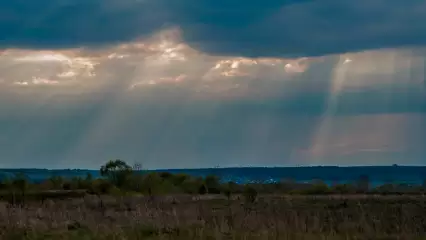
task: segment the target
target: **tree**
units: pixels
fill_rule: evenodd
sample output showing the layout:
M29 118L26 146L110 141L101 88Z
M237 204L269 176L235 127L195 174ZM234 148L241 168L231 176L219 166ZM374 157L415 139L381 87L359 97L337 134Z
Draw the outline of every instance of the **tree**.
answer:
M11 179L7 177L2 180L2 184L6 190L7 190L8 194L12 195L12 203L15 203L15 190L12 179Z
M111 160L109 161L104 165L100 168L100 172L101 176L108 178L111 182L112 183L118 187L122 187L126 182L127 178L131 175L132 171L132 168L125 162L121 160L117 159L118 160Z
M253 187L249 185L246 185L244 192L244 196L247 202L250 203L254 203L256 201L258 194L257 190Z
M205 179L205 183L208 193L213 194L219 194L221 189L220 188L220 180L217 176L213 175L207 175Z
M14 187L20 191L22 197L22 201L25 201L26 194L28 190L29 186L29 182L27 176L21 173L19 173L15 175L15 177L12 182L13 187ZM15 200L16 199L12 200L15 201Z
M141 172L143 169L143 165L142 164L137 162L137 163L134 164L132 168L133 170L133 171L137 172Z
M58 190L58 189L62 189L64 183L64 179L60 176L53 176L49 178L49 181L53 189Z
M231 200L232 194L236 191L236 187L234 182L231 181L229 182L223 186L223 194L228 198L226 199Z
M141 178L142 174L143 166L141 163L137 162L133 164L132 169L132 171L136 174L133 174L132 179L132 184L130 184L134 186L130 187L133 189L131 190L136 190L138 193L141 189Z

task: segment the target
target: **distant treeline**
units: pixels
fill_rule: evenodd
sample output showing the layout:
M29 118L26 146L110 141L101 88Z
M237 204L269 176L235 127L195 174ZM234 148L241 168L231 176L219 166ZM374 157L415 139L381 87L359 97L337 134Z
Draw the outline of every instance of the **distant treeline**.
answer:
M360 175L368 175L372 186L376 186L386 183L402 183L421 184L426 178L426 167L418 166L400 166L394 165L392 166L373 166L351 167L318 166L310 167L271 167L223 168L187 169L175 169L153 170L148 171L157 173L166 172L173 174L186 174L195 177L205 177L209 175L218 176L222 182L232 181L240 184L254 181L257 182L277 182L283 179L291 179L298 182L306 182L315 179L321 179L329 185L336 183L345 183L357 181ZM98 171L94 170L74 169L49 170L47 169L0 169L0 180L6 177L10 177L18 173L24 174L33 182L42 182L52 176L61 176L65 178L84 177L90 173L94 179L101 177Z
M317 195L326 194L421 194L426 193L426 183L414 185L401 183L395 184L391 183L372 187L369 176L365 174L360 175L356 180L350 183L343 183L327 184L319 178L303 183L295 181L289 178L274 182L252 182L243 184L230 181L225 182L216 175L211 174L204 177L199 177L182 173L144 171L139 168L135 169L122 160L111 160L101 167L99 171L100 178L95 178L89 173L84 177L65 178L60 176L54 176L38 183L31 182L24 172L16 173L11 177L4 177L0 183L0 199L12 202L22 202L28 200L42 200L54 198L63 198L80 197L87 194L104 195L126 195L141 194L151 196L169 194L194 194L198 195L209 194L222 194L229 198L235 195L244 195L250 201L255 201L258 194L313 194Z

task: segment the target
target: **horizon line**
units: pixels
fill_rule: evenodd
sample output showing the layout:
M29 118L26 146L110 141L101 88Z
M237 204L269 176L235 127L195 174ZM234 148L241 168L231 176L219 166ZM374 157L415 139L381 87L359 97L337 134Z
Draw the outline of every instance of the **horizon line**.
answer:
M390 165L351 165L347 166L329 165L312 165L290 166L235 166L219 167L221 166L213 167L189 168L169 168L147 169L142 169L139 171L167 171L174 170L172 171L179 170L200 170L223 169L250 169L262 168L266 169L279 168L322 168L320 167L327 168L354 168L387 167L412 167L419 168L426 167L426 165L406 165L392 164ZM0 168L0 172L2 170L36 170L59 171L64 170L81 171L99 171L99 169L81 168Z

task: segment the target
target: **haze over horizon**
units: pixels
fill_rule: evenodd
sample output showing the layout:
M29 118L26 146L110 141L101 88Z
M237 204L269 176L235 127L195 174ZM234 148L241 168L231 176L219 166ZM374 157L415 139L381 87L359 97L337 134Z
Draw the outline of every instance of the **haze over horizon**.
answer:
M426 165L426 83L425 79L426 53L426 2L418 0L403 1L389 0L366 1L333 0L327 1L289 0L252 1L170 0L67 0L12 1L0 0L0 168L81 168L96 169L107 160L119 158L129 162L141 162L147 168L165 169L239 166L354 165Z

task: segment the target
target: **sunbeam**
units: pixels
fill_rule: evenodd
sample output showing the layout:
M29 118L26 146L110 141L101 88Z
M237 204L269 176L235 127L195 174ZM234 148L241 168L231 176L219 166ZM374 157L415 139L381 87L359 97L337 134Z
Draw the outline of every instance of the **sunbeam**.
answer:
M398 113L404 108L412 108L415 112L422 111L425 102L421 98L424 94L424 87L422 82L424 78L423 64L424 58L416 56L410 51L397 51L369 52L342 56L334 71L330 93L321 123L313 138L310 158L312 159L313 164L317 164L327 158L340 156L342 161L350 155L365 152L399 152L408 147L406 144L411 136L406 132L408 122L412 121L409 115L402 115ZM362 106L366 112L358 116L351 116L343 113L349 113L354 106ZM367 113L376 111L378 105L382 110L374 115L364 115ZM364 97L359 98L349 97L359 95ZM350 125L353 120L355 125Z
M255 166L265 165L274 166L297 164L341 164L355 161L358 154L379 155L399 154L408 151L422 154L419 145L408 145L410 138L421 139L420 131L413 135L409 122L421 121L411 114L421 114L425 111L424 56L421 50L405 49L390 49L349 53L311 58L251 58L235 56L212 56L189 47L179 36L179 32L168 30L147 38L96 49L29 50L23 49L5 50L0 58L2 69L0 76L3 121L13 129L27 129L18 135L6 130L7 138L20 143L6 154L14 159L24 159L30 152L42 158L56 158L55 165L77 167L89 161L94 165L106 158L117 157L143 162L148 168L167 167L173 160L173 166L222 166L250 165ZM42 136L62 137L64 146L57 148L51 156L44 153L49 141ZM74 130L61 129L58 124L61 119ZM32 120L12 120L24 116ZM6 102L15 102L15 107L9 106ZM174 162L177 155L183 162ZM33 144L36 139L44 139L37 144Z
M351 64L346 56L340 56L338 62L334 68L334 72L331 81L330 88L328 92L329 96L326 102L326 107L322 117L321 118L321 122L317 131L314 136L313 141L311 153L314 158L314 161L318 161L325 156L327 150L325 148L329 143L331 134L332 134L333 121L336 117L336 113L339 102L338 101L346 80L347 69L351 66L348 65ZM312 163L316 164L317 162Z

